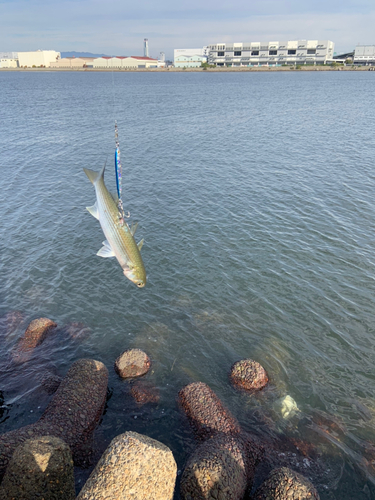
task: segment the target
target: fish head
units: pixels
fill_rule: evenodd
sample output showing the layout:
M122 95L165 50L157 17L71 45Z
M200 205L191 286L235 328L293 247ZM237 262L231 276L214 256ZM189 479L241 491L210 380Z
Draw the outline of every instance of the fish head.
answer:
M137 272L137 269L133 269L125 268L123 271L124 275L131 281L139 288L143 288L145 286L146 282L146 276L144 276Z

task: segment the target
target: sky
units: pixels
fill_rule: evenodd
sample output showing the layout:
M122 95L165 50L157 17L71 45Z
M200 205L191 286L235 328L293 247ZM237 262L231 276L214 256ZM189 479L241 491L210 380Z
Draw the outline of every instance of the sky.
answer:
M312 39L333 40L337 54L353 50L357 44L375 45L375 0L256 0L213 0L181 2L173 0L113 0L106 2L102 0L13 0L0 0L0 52L9 51L55 50L59 52L70 51L100 53L111 55L143 55L143 39L148 37L150 56L158 58L160 52L164 52L167 59L173 59L173 49L184 48L198 48L218 42L243 42Z

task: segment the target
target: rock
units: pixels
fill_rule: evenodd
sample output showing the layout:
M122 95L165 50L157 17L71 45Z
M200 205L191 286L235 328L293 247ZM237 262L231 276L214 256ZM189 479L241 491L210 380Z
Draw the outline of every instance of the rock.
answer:
M41 373L39 377L40 383L42 387L48 395L51 395L55 393L63 379L62 378L47 370L46 370Z
M74 456L79 454L80 449L91 435L100 419L105 403L107 394L108 372L107 368L100 362L88 359L80 359L72 365L40 419L35 423L6 433L0 436L0 479L3 474L16 447L27 439L48 435L59 437L70 446Z
M234 436L222 434L207 440L198 447L189 458L181 479L181 497L185 500L242 500L247 487L251 487L254 475L255 459L251 454L247 443L240 435Z
M114 368L117 374L122 378L132 378L140 376L145 374L150 370L151 362L147 354L139 349L130 349L126 350L116 359Z
M132 396L138 404L155 403L159 403L160 395L158 389L150 383L146 381L142 380L137 380L132 386L130 391Z
M76 341L82 341L86 339L90 335L91 331L89 327L84 324L80 322L73 322L68 324L63 327L64 332L66 332L70 339Z
M6 500L16 499L21 500L34 500L38 498L46 500L75 500L75 493L74 476L72 455L69 446L60 439L52 436L43 436L35 439L29 439L16 448L6 472L0 488L0 500Z
M146 436L133 432L126 432L113 439L101 458L78 496L76 500L172 500L177 472L177 467L172 453L168 447L161 443Z
M248 391L252 391L259 390L266 386L268 382L268 377L266 372L264 368L257 362L250 359L245 359L234 363L231 369L230 376L232 384L240 388L244 389Z
M318 500L320 499L319 495L311 482L302 475L286 467L280 467L282 468L272 470L264 482L256 491L252 498L254 500L311 500Z
M12 351L12 358L15 363L21 363L27 361L31 356L34 349L44 341L51 329L55 328L58 324L47 318L40 318L34 320L30 323L23 336L21 337Z
M5 335L6 339L13 333L14 333L24 320L24 314L19 311L11 311L0 317L0 333Z
M191 424L196 435L200 439L205 439L218 433L237 434L241 431L239 423L231 413L226 409L221 401L206 383L198 382L194 382L183 388L179 393L179 403L186 414Z

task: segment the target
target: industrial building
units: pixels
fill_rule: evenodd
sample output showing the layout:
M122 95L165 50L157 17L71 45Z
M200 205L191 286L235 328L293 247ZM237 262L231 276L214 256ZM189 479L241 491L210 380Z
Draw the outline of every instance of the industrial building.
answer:
M359 65L375 65L375 45L358 45L355 49L353 63Z
M94 57L65 57L67 58L62 58L50 63L50 67L52 68L75 69L87 67L92 67L93 65Z
M283 41L261 42L235 43L220 43L209 45L209 49L208 62L217 66L225 66L229 67L238 66L275 66L287 64L291 65L312 64L325 64L333 59L334 43L328 40L300 40L296 41Z
M16 58L1 58L0 56L0 68L14 68L18 67L18 59Z
M93 60L93 68L102 69L109 68L119 69L154 68L158 67L158 60L149 57L141 56L127 56L129 57L121 56L113 57L103 56L105 57L100 57Z
M207 58L206 56L196 55L188 56L190 55L178 55L174 60L174 66L177 67L184 68L201 67L203 63L207 62Z
M55 62L61 58L61 53L53 50L37 50L39 51L27 52L18 52L18 56L19 66L24 68L37 67L50 67L51 62Z
M202 48L188 49L174 49L174 67L200 67L203 62L207 62L207 58L209 50L207 46Z

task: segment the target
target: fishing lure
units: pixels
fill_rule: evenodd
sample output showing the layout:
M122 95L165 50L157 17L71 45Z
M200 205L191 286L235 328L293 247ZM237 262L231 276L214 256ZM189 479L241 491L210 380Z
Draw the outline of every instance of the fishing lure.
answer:
M115 165L116 183L118 202L118 207L119 213L118 218L118 222L120 226L124 225L125 221L125 215L123 207L122 198L122 173L121 156L118 137L118 130L117 123L115 120ZM126 216L128 218L130 216L129 212Z

